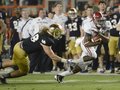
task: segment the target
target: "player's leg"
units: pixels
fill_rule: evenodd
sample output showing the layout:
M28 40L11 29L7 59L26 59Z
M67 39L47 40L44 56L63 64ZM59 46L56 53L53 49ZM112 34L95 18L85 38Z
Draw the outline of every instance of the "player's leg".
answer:
M3 75L5 78L15 78L15 77L20 77L20 76L23 76L27 74L29 70L28 60L24 59L24 61L25 63L22 62L18 64L17 62L18 69L8 74L5 74ZM10 75L9 74L10 74ZM8 75L9 75L9 76Z
M0 81L2 84L6 84L7 82L6 83L6 78L14 78L23 76L27 74L29 70L29 65L27 64L21 64L23 63L19 64L17 69L16 70L6 74L4 74L1 76L0 77ZM19 68L19 69L18 70L18 68Z
M99 65L97 70L98 70L99 73L104 73L105 69L104 70L103 58L105 54L105 51L103 47L103 44L101 44L100 46L99 44L98 51L99 49L98 56L98 61Z
M61 83L62 82L64 77L67 76L69 76L77 73L82 69L76 64L75 66L69 67L69 69L68 70L63 72L56 75L55 74L55 79L59 82L57 83Z
M6 83L6 78L16 78L17 77L23 76L26 75L28 72L29 71L29 66L28 63L26 62L26 64L25 63L23 64L23 63L20 63L18 64L18 68L15 71L12 71L13 72L7 73L7 74L3 74L2 76L0 76L0 81L2 84L5 84ZM27 60L26 60L27 61Z
M81 71L85 71L87 66L90 64L91 64L91 62L93 59L94 58L89 56L86 56L82 57L80 59L74 60L68 60L69 66L68 70L63 72L56 75L55 74L55 79L59 82L57 83L61 83L62 82L64 77L67 76L69 76L77 73ZM83 61L83 59L84 59L84 60Z
M116 49L118 46L117 47L118 43L118 39L120 38L116 37L112 37L111 35L108 45L109 47L110 61L111 69L111 73L114 73L115 71L115 66L116 52L117 50Z
M11 61L13 60L5 60L1 62L0 63L0 69L2 68L11 67L9 66L14 66L15 64Z
M27 63L29 63L27 58L25 57L27 56L24 50L20 48L20 45L18 44L16 45L15 45L13 57L12 61L14 64L14 65L18 66L18 69L12 72L5 74L3 74L0 78L1 83L7 83L3 81L6 81L6 78L13 78L23 76L27 74L29 70L29 64Z
M4 60L4 61L0 63L0 69L2 68L11 67L9 66L14 66L15 65L12 60ZM0 81L2 84L6 84L7 82L6 81L6 77L5 79L6 76L9 77L11 76L8 74L7 73L4 77L4 75L0 76Z
M119 52L118 53L120 54L120 38L119 36L118 45L118 50Z
M62 82L63 78L63 77L67 76L72 75L80 71L81 70L85 70L85 67L90 64L93 59L98 57L97 56L97 55L95 51L96 51L94 47L85 47L84 44L81 44L82 51L83 51L81 56L80 59L76 60L67 61L70 63L70 70L63 72L55 76L55 77L59 83Z
M82 44L81 46L82 50L83 51L81 56L80 59L79 59L68 61L70 64L70 70L64 72L59 75L64 76L66 76L74 74L80 71L82 67L83 71L85 67L85 64L86 66L87 62L92 61L95 57L96 59L97 55L94 48L93 47L87 48ZM72 64L71 65L71 63L72 63Z
M73 39L72 38L69 44L69 49L72 55L73 60L74 59L78 59L77 53L75 45L75 40Z

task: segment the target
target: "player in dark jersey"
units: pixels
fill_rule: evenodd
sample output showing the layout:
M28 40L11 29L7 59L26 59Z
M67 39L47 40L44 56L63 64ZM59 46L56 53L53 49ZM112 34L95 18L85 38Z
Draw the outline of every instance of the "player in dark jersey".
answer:
M17 43L14 48L14 52L13 57L11 62L11 60L7 60L1 63L0 64L0 68L3 68L12 66L16 65L18 68L18 69L14 71L7 74L5 74L1 76L0 77L0 82L4 84L5 82L6 84L6 78L12 78L19 77L23 76L27 74L29 70L29 66L28 61L26 57L30 54L38 51L43 51L43 49L45 53L53 60L57 61L66 62L67 60L56 55L51 48L54 43L54 39L56 38L57 39L61 37L62 30L59 25L55 24L53 24L49 27L51 28L44 28L41 33L38 33L34 35L34 36L27 39L23 41Z
M18 23L19 19L20 21L20 13L17 9L15 15L16 13L16 15L10 18L10 25L11 35L10 39L11 37L10 46L10 57L12 60L13 50L13 49L16 43L20 41L19 36L17 31Z
M110 61L111 69L111 73L115 73L115 65L116 55L118 52L118 45L120 34L119 36L119 31L117 31L115 27L119 22L120 18L120 14L117 12L118 13L113 13L110 17L111 26L110 33L110 37L108 45L109 47Z
M67 34L67 41L69 41L68 48L69 48L68 51L69 54L72 54L72 58L80 58L77 56L80 56L81 50L79 46L77 47L75 47L75 43L76 39L82 36L83 34L83 30L80 28L82 24L82 19L78 16L77 15L77 10L75 8L71 8L68 12L68 19L65 23Z

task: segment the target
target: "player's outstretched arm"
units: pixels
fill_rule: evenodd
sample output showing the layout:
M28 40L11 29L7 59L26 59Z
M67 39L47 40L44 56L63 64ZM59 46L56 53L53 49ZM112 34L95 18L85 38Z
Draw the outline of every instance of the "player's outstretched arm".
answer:
M51 46L48 46L41 44L45 52L51 59L59 62L60 61L64 63L67 63L67 59L65 59L61 57L60 57L54 53L52 49L51 50Z

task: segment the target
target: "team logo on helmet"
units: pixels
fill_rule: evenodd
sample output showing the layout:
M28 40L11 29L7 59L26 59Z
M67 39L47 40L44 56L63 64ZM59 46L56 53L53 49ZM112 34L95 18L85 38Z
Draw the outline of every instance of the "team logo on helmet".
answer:
M51 26L50 24L50 28L49 31L54 38L56 39L60 39L62 34L62 30L63 32L62 27L63 26L56 24L52 24Z

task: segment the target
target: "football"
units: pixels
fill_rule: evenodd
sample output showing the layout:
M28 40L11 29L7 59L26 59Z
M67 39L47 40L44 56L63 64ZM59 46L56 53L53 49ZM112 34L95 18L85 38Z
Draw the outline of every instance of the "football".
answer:
M100 36L99 35L95 35L91 40L93 42L98 42L102 40Z

